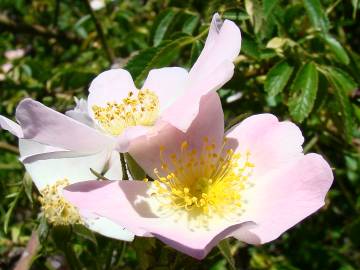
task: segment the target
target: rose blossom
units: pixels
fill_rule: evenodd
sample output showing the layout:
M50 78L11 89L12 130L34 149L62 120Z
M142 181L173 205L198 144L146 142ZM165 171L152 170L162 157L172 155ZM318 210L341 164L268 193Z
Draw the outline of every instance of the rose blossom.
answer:
M64 196L79 209L105 217L126 228L138 236L155 237L176 249L201 260L221 240L228 237L234 237L241 241L252 244L261 244L274 240L287 230L323 206L326 194L332 183L333 175L328 163L318 154L310 153L305 155L302 151L303 137L298 127L289 121L280 122L273 114L260 114L249 117L224 134L224 120L219 97L214 93L201 101L199 113L185 134L170 124L166 124L143 139L133 141L130 147L130 153L154 181L119 181L107 182L89 181L72 185L64 189Z

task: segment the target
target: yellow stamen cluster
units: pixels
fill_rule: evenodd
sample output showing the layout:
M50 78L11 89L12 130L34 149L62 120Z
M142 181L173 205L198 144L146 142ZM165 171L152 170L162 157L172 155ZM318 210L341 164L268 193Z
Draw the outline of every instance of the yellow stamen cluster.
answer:
M120 135L127 127L139 125L150 126L154 124L158 116L160 107L159 99L155 93L147 89L143 90L139 90L136 95L130 91L127 97L123 99L121 103L112 102L108 102L106 107L103 107L95 105L92 108L95 118L103 129L108 133L114 136Z
M161 215L177 214L181 215L186 213L188 221L193 221L203 227L209 225L210 218L214 217L218 217L232 220L240 215L243 211L244 198L241 193L248 185L248 180L254 168L254 164L250 162L250 153L248 152L243 155L236 153L230 148L226 147L226 139L220 148L209 142L208 138L204 138L202 149L199 152L195 149L189 149L189 145L186 141L181 144L181 151L178 155L174 154L170 154L168 163L164 158L164 148L160 148L160 156L162 161L161 174L157 168L154 171L158 179L154 181L154 187L152 191L152 196L156 198L159 204L157 211Z
M41 195L39 198L41 204L41 208L48 222L54 225L66 225L82 223L78 212L76 208L64 199L64 198L61 194L62 189L68 185L69 185L69 181L66 179L58 180L54 185L48 185L40 191Z

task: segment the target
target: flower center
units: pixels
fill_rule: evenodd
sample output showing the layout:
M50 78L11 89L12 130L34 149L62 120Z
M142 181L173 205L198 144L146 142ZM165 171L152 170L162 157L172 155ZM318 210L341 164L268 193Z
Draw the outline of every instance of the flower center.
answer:
M103 129L108 133L114 136L120 135L127 127L140 125L149 126L153 125L158 117L160 106L159 99L155 93L147 89L143 90L139 90L136 95L132 92L129 92L128 96L123 99L121 103L112 102L108 102L106 107L103 107L95 105L92 108L95 118Z
M49 223L56 225L64 225L77 224L82 223L81 219L77 210L74 206L67 202L61 194L61 190L69 184L69 182L66 178L58 181L52 185L48 185L40 191L41 195L39 198L41 204L41 208L45 216Z
M234 220L240 216L243 212L244 199L242 195L243 190L249 185L248 180L254 168L254 164L250 162L250 151L244 154L234 153L233 149L226 147L226 139L219 149L205 137L200 153L195 149L189 149L189 145L186 141L182 143L180 155L170 154L170 162L166 162L163 156L164 148L160 148L160 155L162 162L161 169L163 173L160 175L157 169L153 170L157 176L151 191L152 196L156 198L158 207L155 211L161 215L171 215L175 214L179 216L186 214L187 220L203 227L208 227L210 219L217 217L224 219Z

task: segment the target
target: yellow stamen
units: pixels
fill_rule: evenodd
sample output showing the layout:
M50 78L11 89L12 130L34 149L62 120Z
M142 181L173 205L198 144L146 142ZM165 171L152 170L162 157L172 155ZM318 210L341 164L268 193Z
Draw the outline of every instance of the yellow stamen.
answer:
M77 210L74 206L67 202L61 194L61 190L69 184L69 182L66 178L62 180L58 180L54 185L48 185L40 191L41 195L39 198L41 204L41 208L48 222L54 225L64 225L77 224L82 223L81 219Z
M152 196L157 199L159 207L157 211L159 215L186 214L189 221L195 221L198 225L207 227L211 218L216 217L224 218L232 220L239 217L243 211L244 199L242 194L248 185L248 180L252 172L255 165L250 161L250 151L243 155L239 153L235 153L233 149L226 147L226 139L220 149L207 138L204 138L201 152L194 149L189 149L189 143L186 141L182 142L180 146L179 156L172 154L169 155L169 165L164 158L164 148L160 152L162 174L156 168L154 172L157 178L151 191Z
M155 93L147 89L143 90L139 90L136 96L133 92L129 92L128 96L123 99L121 103L112 102L108 102L107 106L103 107L95 105L92 108L95 118L103 129L108 133L114 136L120 135L127 127L139 125L149 126L153 125L157 118L158 118L160 106L159 99Z

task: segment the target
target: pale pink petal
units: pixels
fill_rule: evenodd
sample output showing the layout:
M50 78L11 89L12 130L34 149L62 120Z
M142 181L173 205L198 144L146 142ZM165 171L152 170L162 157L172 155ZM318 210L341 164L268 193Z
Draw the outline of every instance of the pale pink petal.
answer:
M206 94L219 89L224 83L223 77L224 79L225 77L227 82L232 77L233 73L233 64L229 62L224 62L218 69L213 71L207 78L194 84L186 90L185 94L179 97L169 108L165 110L161 116L161 120L165 121L184 132L186 132L189 127L196 116L198 115L200 103L202 99Z
M94 118L92 107L95 105L100 106L106 106L107 102L114 102L121 103L123 99L127 96L129 92L136 92L136 87L131 76L129 72L123 69L111 69L100 74L93 80L89 88L88 107L89 115Z
M91 173L90 168L98 172L101 172L110 156L110 152L105 150L95 154L91 155L72 157L64 157L63 152L55 152L55 149L46 145L43 145L33 141L21 139L19 142L20 157L26 156L31 157L34 155L38 156L41 154L45 155L51 153L51 157L48 156L46 160L39 160L41 159L34 160L30 163L24 163L26 169L32 178L38 189L40 190L49 184L50 185L56 182L57 180L68 179L70 183L75 183L81 181L98 178L93 174Z
M185 133L198 113L198 109L201 98L208 93L217 90L223 86L226 82L230 80L234 72L234 66L233 62L239 53L241 45L241 34L239 29L233 21L226 20L222 23L219 14L214 14L210 27L209 32L204 48L196 62L189 73L189 80L185 94L180 97L162 114L161 119L169 123ZM179 117L180 110L182 113L182 117Z
M238 124L233 127L225 133L228 138L233 138L239 140L240 144L251 145L255 145L259 138L263 134L269 130L273 127L279 123L277 117L271 114L267 114L263 114L253 115L245 119Z
M139 201L136 205L135 201L139 200L143 197L147 197L148 186L145 182L139 181L88 181L66 187L63 192L64 196L82 212L86 211L95 214L106 217L122 226L127 228L135 234L139 236L152 236L143 226L142 219L148 218L153 221L157 218L151 211L147 203Z
M200 231L193 231L188 227L181 223L176 222L169 218L159 218L151 212L150 208L144 200L149 198L147 192L148 184L140 181L128 181L108 182L88 181L90 182L80 183L66 187L64 191L64 196L72 203L82 211L88 211L107 218L124 227L138 236L154 236L169 245L178 250L196 258L201 259L221 240L236 230L240 228L242 224L237 224L229 227L211 231L204 230Z
M297 159L283 167L271 171L267 174L263 175L262 179L254 179L255 183L254 187L249 189L246 208L246 217L254 221L257 225L252 225L240 229L232 235L243 241L254 244L259 244L268 242L274 240L287 230L323 206L326 194L331 186L333 179L332 171L327 162L319 155L311 153Z
M17 108L16 113L16 117L22 128L25 139L31 139L38 142L62 148L68 150L79 152L94 153L110 147L114 144L113 139L103 134L98 131L68 117L47 107L36 101L29 99L23 99Z
M249 117L233 128L225 136L232 142L236 142L236 147L233 147L235 151L242 153L250 152L250 161L255 164L254 172L256 176L271 169L275 169L283 164L291 160L302 156L302 146L304 139L300 130L295 124L287 121L279 122L275 116L270 114L260 114Z
M241 46L241 34L240 30L234 22L226 20L222 23L219 14L214 14L210 27L209 33L204 48L195 64L190 71L189 76L190 76L191 84L198 84L197 82L209 79L209 75L215 70L220 70L217 68L225 62L232 63L239 53ZM228 79L226 75L223 79L222 85Z
M115 139L116 141L115 149L120 152L124 153L129 151L130 143L135 140L135 139L144 137L149 131L151 129L150 127L142 126L133 126L125 129L121 135Z
M198 150L202 150L203 141L204 137L207 137L218 146L221 146L224 132L224 117L219 96L215 93L210 93L202 99L200 106L200 111L198 115L192 123L188 131L184 133L170 125L166 123L159 121L153 130L145 136L133 141L130 146L129 151L131 155L146 172L150 176L154 177L153 169L157 168L159 169L161 164L160 157L160 146L165 148L164 154L165 158L172 153L179 153L182 142L187 141L189 144L189 148L195 148ZM181 117L182 112L179 112L179 117Z
M0 115L0 128L4 129L8 131L19 138L22 138L23 136L23 132L21 128L18 124L11 120L5 117Z
M174 102L177 98L183 94L186 88L188 81L188 73L185 69L177 67L165 67L167 68L154 69L149 72L148 76L143 85L142 89L148 89L156 93L159 99L160 103L160 112L162 112Z

